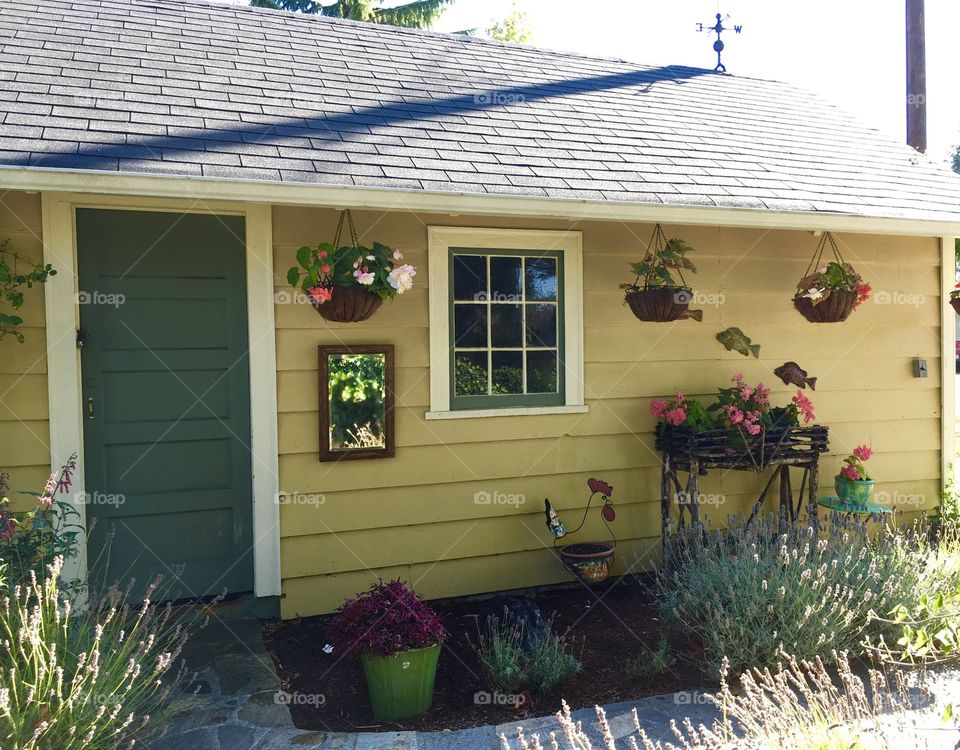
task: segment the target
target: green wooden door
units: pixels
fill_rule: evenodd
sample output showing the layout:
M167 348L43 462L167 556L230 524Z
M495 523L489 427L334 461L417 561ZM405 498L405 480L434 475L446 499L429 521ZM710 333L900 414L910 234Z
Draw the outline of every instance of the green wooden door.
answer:
M77 224L81 349L85 477L88 521L95 521L87 542L90 567L97 580L112 584L135 577L139 588L160 572L173 582L164 598L176 599L252 590L252 506L244 232L244 219L233 216L77 209Z

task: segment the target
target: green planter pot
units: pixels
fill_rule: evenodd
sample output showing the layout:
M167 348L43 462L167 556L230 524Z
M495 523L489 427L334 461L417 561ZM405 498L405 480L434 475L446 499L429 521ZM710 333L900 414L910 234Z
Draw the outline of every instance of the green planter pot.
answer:
M839 475L835 477L835 487L838 497L844 502L852 505L861 506L865 506L870 500L874 486L874 480L851 480L843 476Z
M440 652L440 644L424 648L411 650L385 657L369 654L361 655L374 717L378 720L395 720L423 713L431 708L436 673Z

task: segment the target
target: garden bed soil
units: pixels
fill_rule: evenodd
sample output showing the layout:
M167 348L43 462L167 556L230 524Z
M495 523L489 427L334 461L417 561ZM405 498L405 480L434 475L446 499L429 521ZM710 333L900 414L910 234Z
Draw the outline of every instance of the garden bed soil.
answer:
M463 599L432 603L450 633L442 652L436 680L433 707L428 713L395 722L377 722L372 718L363 670L357 655L340 653L324 654L329 616L310 617L267 625L265 636L287 694L294 723L301 729L336 731L440 731L504 723L528 715L549 715L559 709L562 696L573 710L688 689L715 687L716 682L702 671L703 653L694 643L670 643L675 663L663 673L641 678L631 677L626 668L627 663L656 649L665 629L652 605L652 594L645 584L621 579L591 590L579 584L529 595L548 619L554 613L553 631L573 642L572 651L582 662L582 671L551 695L526 695L520 708L484 703L476 697L479 692L491 693L467 636L476 642L479 612L489 610L489 602Z

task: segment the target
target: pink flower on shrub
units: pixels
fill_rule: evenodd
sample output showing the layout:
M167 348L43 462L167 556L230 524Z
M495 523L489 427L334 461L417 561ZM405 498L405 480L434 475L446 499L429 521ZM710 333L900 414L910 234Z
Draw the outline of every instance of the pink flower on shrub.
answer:
M325 274L329 274L331 270L331 266L328 264L325 264L321 265L321 272Z
M682 392L678 392L676 396L676 402L678 405L684 403L684 396Z
M755 436L761 432L761 426L755 423L751 423L746 425L746 430L751 436Z
M727 417L731 425L737 425L743 422L744 418L743 412L735 406L730 405L730 406L725 407Z
M840 471L841 475L853 481L861 480L859 469L856 466L849 464L845 464Z
M799 413L805 422L809 422L814 421L815 417L813 403L802 393L804 392L798 390L796 394L792 399L792 403L796 406Z
M770 388L761 383L758 383L754 392L754 400L760 405L767 405L769 401Z
M319 250L321 251L318 251L317 256L319 259L323 259L327 257L328 255L327 251L323 250Z
M662 399L653 399L650 404L650 411L653 416L658 419L664 419L668 408L668 405L666 401Z
M371 285L375 278L375 274L372 272L368 272L357 269L353 274L359 284L364 285Z
M680 426L685 421L687 416L685 410L682 408L678 407L666 412L665 418L668 423L675 426Z
M870 459L873 453L869 447L865 445L861 445L856 447L853 451L853 456L862 461L865 461Z

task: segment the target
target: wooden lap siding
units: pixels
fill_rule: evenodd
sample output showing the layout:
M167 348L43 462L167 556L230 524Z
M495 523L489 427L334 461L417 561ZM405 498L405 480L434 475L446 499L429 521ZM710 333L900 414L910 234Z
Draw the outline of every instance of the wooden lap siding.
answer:
M819 421L830 425L832 452L822 470L829 479L844 453L866 441L878 452L871 464L878 491L923 496L923 507L933 507L938 499L940 419L939 239L840 234L842 251L875 288L900 304L868 302L842 326L806 323L790 304L794 285L806 268L816 241L810 232L666 226L668 236L681 236L696 248L697 273L691 279L698 293L725 296L722 306L703 302L704 323L641 324L622 303L618 282L629 280L629 262L638 258L652 231L652 225L417 215L369 211L355 214L364 241L378 240L401 249L418 270L414 291L385 304L377 316L362 324L329 326L307 305L277 304L280 470L280 491L323 494L324 503L281 505L283 617L326 612L376 578L404 577L427 597L458 595L571 580L549 551L550 540L542 519L543 497L549 496L564 520L577 524L587 495L586 478L597 475L614 485L618 516L614 526L619 542L615 572L650 569L658 561L658 456L654 453L649 399L678 390L692 396L707 395L738 371L772 386L776 403L786 403L795 390L772 376L773 367L793 359L821 380L813 397ZM585 391L590 413L426 421L429 400L426 225L450 225L582 230L584 253ZM321 464L317 461L316 344L394 343L397 357L397 457L391 460ZM332 238L337 213L328 209L274 208L274 249L278 292L297 247ZM746 507L759 489L756 475L734 472L705 479L701 491L725 496L725 503L707 509L717 522ZM762 349L759 361L726 351L713 336L730 325L741 327ZM525 495L521 506L474 503L477 491ZM911 359L927 358L930 378L912 378ZM581 539L606 535L593 513Z
M364 211L355 215L363 236L401 248L419 270L414 291L384 305L376 317L360 325L329 326L307 305L276 304L281 491L324 494L324 503L281 505L283 617L326 612L379 576L407 578L428 598L571 580L550 553L541 500L548 495L566 521L579 521L589 475L614 484L619 545L615 572L652 567L659 553L658 472L648 400L678 389L691 396L706 395L740 369L749 381L764 380L782 404L794 391L771 376L772 368L791 358L820 379L814 401L819 421L830 425L832 453L824 459L823 474L829 479L847 449L866 441L878 452L870 462L879 492L922 495L926 509L935 506L939 494L940 376L939 243L938 239L840 234L842 252L881 293L915 296L916 305L867 303L843 325L809 325L789 305L794 283L805 269L816 240L809 232L666 226L667 236L681 236L696 248L696 291L726 296L723 306L703 305L704 323L681 321L671 325L640 324L623 304L617 284L629 278L628 262L638 257L653 228L646 224L546 221ZM429 398L426 228L427 224L581 230L584 246L585 389L590 413L426 422ZM318 463L316 345L340 343L394 343L397 357L397 458L323 465ZM49 470L43 289L29 295L24 309L26 344L7 338L0 345L0 469L11 472L13 489L39 489ZM284 278L297 247L331 239L337 214L329 209L274 208L275 289L286 292ZM37 262L42 257L40 196L12 191L0 197L0 235ZM707 508L716 521L746 506L759 488L757 476L736 472L703 481L702 492L725 494L726 504ZM760 361L727 351L712 337L729 325L739 326L762 347ZM523 506L474 504L474 493L482 490L526 495ZM911 359L927 358L929 378L912 378ZM604 535L596 517L590 519L583 538Z
M40 491L50 472L49 416L46 370L43 287L25 290L25 304L18 313L25 321L21 327L26 339L22 345L9 335L0 340L0 471L10 472L11 491L27 490ZM9 250L19 252L24 260L40 264L43 256L40 195L14 191L0 192L0 241L11 239ZM14 510L26 510L31 504L27 497L14 495L12 499Z

